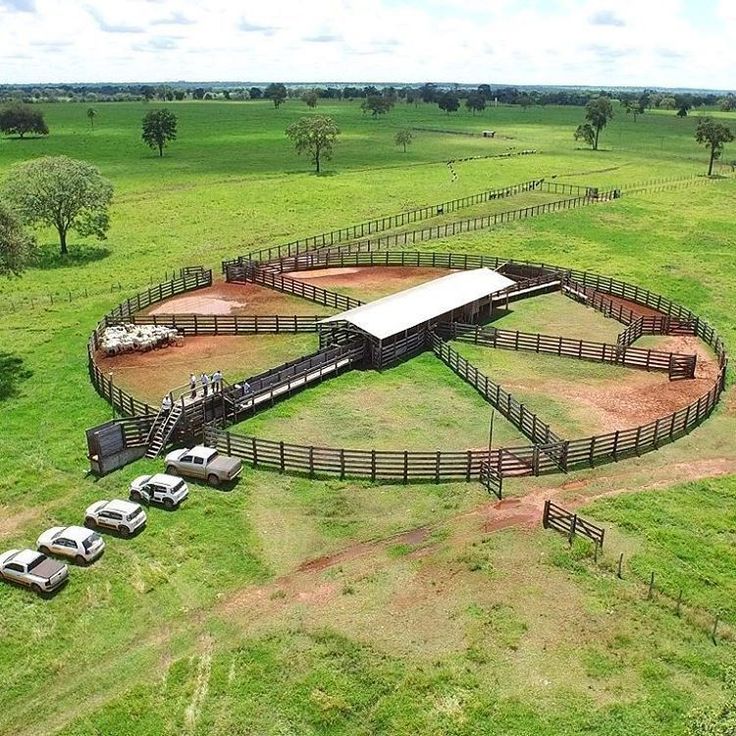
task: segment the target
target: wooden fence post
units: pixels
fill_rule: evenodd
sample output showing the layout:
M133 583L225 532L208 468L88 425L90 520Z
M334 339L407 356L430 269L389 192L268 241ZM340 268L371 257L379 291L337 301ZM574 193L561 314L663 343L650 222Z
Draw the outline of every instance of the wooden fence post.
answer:
M617 571L617 577L622 580L622 567L624 555L623 552L621 552L618 560Z
M548 528L548 522L550 507L550 503L551 503L549 499L547 499L544 504L543 519L543 528Z
M651 599L653 595L655 579L655 575L654 571L652 571L650 579L649 587L648 589L647 600L651 600Z
M576 531L577 525L577 514L573 514L571 524L569 536L569 544L572 545Z

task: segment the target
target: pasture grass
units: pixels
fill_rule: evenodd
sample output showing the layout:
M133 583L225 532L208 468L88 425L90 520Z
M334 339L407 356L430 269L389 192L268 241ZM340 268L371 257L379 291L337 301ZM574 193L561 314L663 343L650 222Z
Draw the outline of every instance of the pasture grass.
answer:
M715 647L697 621L677 617L669 600L646 601L642 582L653 568L667 589L684 588L684 599L733 621L733 574L728 564L734 494L733 465L736 416L731 389L715 416L689 436L655 454L569 475L510 481L505 489L511 498L554 490L573 500L607 491L632 493L582 511L606 524L610 541L605 560L625 548L628 567L623 582L592 563L584 550L542 530L483 533L495 513L478 485L411 486L311 480L247 469L233 493L216 492L195 484L182 510L169 514L153 508L146 531L129 542L111 538L102 561L87 569L73 569L69 586L46 602L8 585L0 585L0 735L238 733L630 734L682 736L690 707L719 702L734 651L728 638ZM321 104L317 111L333 114L344 132L326 176L314 176L292 150L282 131L307 109L292 101L276 111L266 103L172 103L180 119L180 136L161 161L138 140L145 104L102 105L92 132L81 105L59 104L44 108L52 133L46 140L0 140L0 176L13 161L60 152L94 162L117 186L109 240L102 245L75 237L69 259L60 262L51 233L39 233L46 258L22 278L2 283L0 333L3 372L0 468L0 537L4 548L31 545L45 527L82 521L83 508L97 498L121 496L134 476L160 468L160 462L142 461L97 482L87 477L83 429L109 419L111 409L92 391L86 371L85 341L98 319L122 298L187 263L217 267L222 258L354 222L541 176L602 187L705 171L705 152L692 141L696 120L656 111L633 122L620 112L604 133L601 152L578 149L571 134L584 115L576 108L493 108L477 118L465 113L448 116L431 106L399 106L383 121L363 117L356 103ZM733 205L736 184L725 180L677 191L641 195L420 245L429 249L529 258L599 271L663 293L712 321L730 345L736 343ZM392 554L375 541L418 526L431 529L427 544ZM534 155L457 163L458 181L451 182L446 159L506 151L536 148ZM407 125L423 128L405 156L392 144L394 132ZM303 561L342 551L346 556L323 570L298 572ZM494 141L440 132L491 128L500 132ZM424 377L446 389L453 375L431 368ZM325 403L315 411L338 426L339 415ZM415 425L408 401L398 416Z

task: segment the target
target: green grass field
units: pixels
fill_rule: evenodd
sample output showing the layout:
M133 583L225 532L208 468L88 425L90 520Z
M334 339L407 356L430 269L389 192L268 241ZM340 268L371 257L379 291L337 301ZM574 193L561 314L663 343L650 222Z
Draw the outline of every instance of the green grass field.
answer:
M87 569L73 569L69 586L49 601L3 583L0 588L0 730L1 736L212 734L574 734L683 736L691 707L720 703L734 658L733 553L736 404L730 389L716 415L685 439L642 458L562 476L510 481L505 488L511 505L496 509L478 484L407 486L299 478L248 469L230 494L192 484L190 500L175 514L151 509L148 529L131 541L110 538L103 560ZM221 258L354 222L538 177L602 187L705 172L706 154L693 141L695 118L654 111L633 122L620 112L605 132L598 152L579 149L571 136L583 113L575 108L490 109L483 116L445 115L435 107L399 105L384 121L365 118L357 102L319 105L344 131L332 162L318 178L292 150L283 130L307 109L293 101L276 111L267 103L184 103L171 105L179 116L179 137L161 161L138 140L145 104L100 104L94 130L89 130L83 105L59 104L44 108L52 135L42 140L0 140L0 177L14 161L60 153L93 161L117 186L109 239L102 244L74 238L69 261L60 263L51 233L39 233L45 259L22 278L0 283L0 369L5 379L0 403L0 542L3 548L31 545L47 526L82 522L84 508L95 499L122 495L132 477L161 467L144 460L97 481L86 476L84 429L110 418L110 407L94 393L87 377L85 343L98 318L121 299L187 263L217 267ZM497 254L587 268L632 281L683 303L712 322L733 348L736 342L733 202L736 182L729 179L675 191L650 193L424 244L423 249ZM420 361L396 368L404 382L438 383L437 404L418 407L407 399L396 414L380 406L386 434L415 442L412 423L442 409L440 398L479 403L451 374ZM592 502L580 512L608 528L605 555L596 565L585 547L539 529L536 503L550 495L570 503ZM350 374L298 396L295 406L322 416L324 436L346 418L345 396L376 376ZM447 159L537 148L536 155L458 163L453 184ZM497 326L546 332L535 316L516 309ZM406 125L422 128L406 155L393 145L395 130ZM494 530L516 502L535 513L512 528ZM496 128L496 140L444 134L439 130L479 130ZM353 404L349 432L379 432L380 426L365 427ZM719 645L710 642L707 626L716 612L722 617ZM664 590L646 601L646 583L654 569ZM404 396L389 370L379 393ZM463 417L452 417L437 436L465 430ZM681 588L689 614L677 617L671 599ZM623 581L610 572L622 551L626 561ZM267 431L268 412L251 421ZM291 403L275 409L291 420Z

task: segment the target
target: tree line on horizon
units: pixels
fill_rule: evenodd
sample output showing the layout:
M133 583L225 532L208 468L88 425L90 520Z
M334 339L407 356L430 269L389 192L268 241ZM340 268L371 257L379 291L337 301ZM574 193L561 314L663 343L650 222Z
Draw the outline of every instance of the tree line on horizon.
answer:
M508 104L524 106L541 105L584 106L590 100L602 96L614 99L628 99L640 101L644 107L679 110L685 107L689 109L705 106L718 106L725 111L736 111L736 94L721 95L707 92L672 92L645 88L642 92L619 92L603 89L586 89L501 86L481 84L475 88L465 85L444 85L429 83L414 85L315 86L311 88L300 85L287 86L283 83L271 83L264 85L245 86L229 85L114 84L65 84L44 86L30 85L0 85L0 102L14 101L27 103L71 101L93 103L125 101L160 101L209 100L236 101L269 99L278 104L288 99L321 100L355 100L378 96L385 96L411 104L436 103L445 95L452 95L460 100L481 99L487 104Z

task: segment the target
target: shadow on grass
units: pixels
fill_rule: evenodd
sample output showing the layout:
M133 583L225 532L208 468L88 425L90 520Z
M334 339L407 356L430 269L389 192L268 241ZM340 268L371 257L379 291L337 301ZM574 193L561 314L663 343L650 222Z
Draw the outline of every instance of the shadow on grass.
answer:
M102 260L110 255L110 251L107 247L82 245L70 246L68 254L62 255L58 245L45 245L40 247L34 264L37 269L46 270L84 265Z
M21 384L32 376L32 371L25 367L23 359L13 354L4 352L0 352L0 402L15 397L19 394L19 388Z

